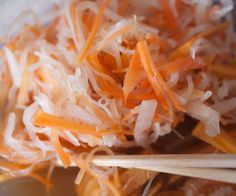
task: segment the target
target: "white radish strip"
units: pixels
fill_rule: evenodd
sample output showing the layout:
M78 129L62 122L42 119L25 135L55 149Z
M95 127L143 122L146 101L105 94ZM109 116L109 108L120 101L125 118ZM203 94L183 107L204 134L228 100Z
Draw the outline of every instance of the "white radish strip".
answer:
M198 100L194 100L189 102L185 105L186 111L187 113L194 118L200 120L204 125L205 131L208 135L213 137L220 133L220 128L219 123L220 117L219 113L215 110L209 107L200 101Z
M152 120L154 116L157 105L157 101L155 100L148 100L146 101L142 101L141 106L140 104L139 113L136 122L134 130L134 138L138 145L146 147L150 145L150 143L148 133L152 123Z
M6 47L2 48L4 49L5 55L7 60L11 75L13 82L15 87L19 88L20 87L22 78L20 68L16 58L12 51L8 48Z
M18 143L18 141L13 138L12 135L14 131L16 124L16 117L15 113L10 113L8 117L8 119L4 134L4 142L8 145L12 147L16 146Z
M235 109L236 109L236 97L234 97L220 102L218 102L211 106L211 107L217 111L222 115L223 115Z
M103 123L94 115L89 113L89 112L77 105L72 104L68 104L65 108L65 115L71 118L73 118L89 124L96 125L100 125Z

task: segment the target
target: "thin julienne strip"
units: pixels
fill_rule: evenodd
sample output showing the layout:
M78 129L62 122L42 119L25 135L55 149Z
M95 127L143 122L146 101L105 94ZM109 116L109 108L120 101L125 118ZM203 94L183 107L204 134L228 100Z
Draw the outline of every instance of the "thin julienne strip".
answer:
M106 134L115 134L121 132L118 130L103 130L97 131L96 127L89 125L83 124L70 120L65 119L61 117L59 117L45 113L41 111L38 111L34 118L34 119L33 123L37 126L44 126L54 128L56 129L69 130L73 132L77 132L83 134L89 134L96 135L100 136Z
M76 64L80 64L83 60L84 58L87 54L90 49L91 48L97 33L101 24L103 16L105 10L109 4L111 0L104 0L102 3L101 8L100 6L99 12L96 17L93 24L93 27L89 36L86 42L84 47L76 59Z
M59 140L58 133L59 132L55 129L51 129L51 139L50 137L52 145L53 146L55 150L57 155L58 155L62 162L65 168L69 167L71 164L71 162L70 155L64 151L62 146Z
M184 112L185 110L178 100L175 97L172 92L169 88L160 74L155 68L155 70L151 69L154 67L153 61L152 63L151 55L148 49L148 46L146 41L140 41L137 45L138 49L142 64L146 73L147 73L149 80L157 97L161 102L162 104L166 105L166 101L164 99L165 92L173 103L177 110ZM160 95L161 92L161 97Z
M124 102L126 103L129 93L133 90L139 80L139 76L141 72L140 58L138 53L137 49L136 49L134 54L131 59L129 67L124 79L123 90L124 98Z

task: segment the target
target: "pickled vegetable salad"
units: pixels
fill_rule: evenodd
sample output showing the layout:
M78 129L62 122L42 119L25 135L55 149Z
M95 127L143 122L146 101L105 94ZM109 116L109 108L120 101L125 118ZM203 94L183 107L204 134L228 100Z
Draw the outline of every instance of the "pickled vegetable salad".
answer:
M114 194L119 194L119 175L113 171L114 179L109 181L109 172L105 172L101 175L89 167L89 161L94 153L98 150L105 150L108 154L113 153L107 148L118 147L129 149L134 146L141 146L148 149L162 136L170 133L188 115L200 121L207 136L213 137L219 135L221 124L225 125L235 123L236 115L236 99L235 95L236 83L236 74L235 35L233 31L231 12L233 5L232 0L219 0L217 4L212 0L203 1L197 0L183 0L134 1L128 0L116 1L103 0L105 1L72 1L62 8L55 8L56 17L47 26L33 25L27 25L14 37L3 40L4 45L0 52L0 72L1 142L0 155L13 164L1 164L2 169L14 175L24 175L31 174L35 169L49 162L53 164L57 160L67 167L73 162L77 162L82 171L77 179L77 184L83 179L83 175L87 172L98 180L103 189L108 188ZM90 158L85 158L83 153L92 151Z

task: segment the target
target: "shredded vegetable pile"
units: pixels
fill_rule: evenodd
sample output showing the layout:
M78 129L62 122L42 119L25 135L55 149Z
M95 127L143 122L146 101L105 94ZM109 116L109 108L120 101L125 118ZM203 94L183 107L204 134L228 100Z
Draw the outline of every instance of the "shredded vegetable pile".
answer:
M122 153L138 146L150 152L154 144L167 134L178 133L177 126L186 121L186 117L195 119L199 122L192 135L226 153L236 153L236 147L227 132L222 130L223 126L235 124L236 116L236 37L234 32L231 13L233 6L232 0L205 0L150 0L146 2L130 0L105 0L101 1L67 1L63 8L55 7L55 18L48 25L27 25L13 37L2 39L4 45L0 51L0 116L1 120L0 155L6 159L0 167L15 176L30 175L42 180L35 172L36 169L48 164L55 165L59 163L66 167L70 166L73 161L81 169L75 183L86 183L87 177L83 178L86 172L92 177L91 184L98 195L102 189L113 195L121 194L120 187L127 182L121 179L116 168L110 168L104 171L97 168L91 168L89 163L96 151L104 151L109 154L115 153L122 149ZM148 178L140 186L147 182Z

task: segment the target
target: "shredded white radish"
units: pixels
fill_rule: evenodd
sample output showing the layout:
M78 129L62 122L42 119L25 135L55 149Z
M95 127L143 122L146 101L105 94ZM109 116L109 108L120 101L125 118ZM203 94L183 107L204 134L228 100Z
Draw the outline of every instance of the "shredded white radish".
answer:
M170 76L169 80L167 82L168 86L171 87L175 86L177 83L179 79L179 73L172 73Z
M102 146L103 144L103 143L102 139L99 138L95 136L88 135L82 134L78 134L78 136L79 140L83 142L88 144L88 145L92 147L97 146Z
M151 130L149 130L152 124L152 120L157 106L157 101L155 100L149 100L145 101L142 101L141 105L140 106L138 115L135 126L134 131L134 138L138 145L146 147L150 145L150 143L148 133Z
M232 11L234 6L233 5L233 1L231 0L220 0L221 4L222 2L222 7L219 9L215 11L210 13L210 18L213 20L218 20L223 17L227 14Z
M12 79L15 87L19 88L20 87L22 78L20 68L17 60L15 56L11 50L9 48L5 47L3 48L5 53L8 64L11 74Z
M219 134L220 132L220 124L219 126L220 117L219 113L201 102L202 101L197 100L193 100L195 101L188 102L185 106L187 113L194 118L200 120L204 125L205 131L209 136L213 137Z
M103 145L106 146L111 147L115 145L117 141L117 137L114 135L104 135L103 138Z
M196 40L193 44L190 50L190 54L193 59L197 59L196 58L197 53L202 52L204 51L212 54L213 52L214 54L214 49L211 48L213 47L211 47L209 42L205 39L200 38ZM210 47L212 51L209 51Z
M210 98L212 95L212 91L208 91L210 90L206 91L202 97L200 99L201 102L203 102Z
M153 143L161 136L163 136L170 133L172 131L171 127L172 126L168 123L164 125L159 125L161 124L157 122L153 124L153 133L151 134L151 138Z
M34 145L39 148L44 152L49 151L47 150L52 150L52 147L47 145L41 141L40 140L36 134L36 132L40 132L40 130L32 124L32 119L36 112L38 108L38 106L35 101L34 103L29 106L24 112L23 117L23 122L25 126L27 132Z
M229 92L229 88L228 83L225 79L222 83L222 85L218 88L217 92L217 96L218 96L220 100L221 98L221 100L228 96Z
M98 12L98 8L96 4L96 3L89 1L82 1L84 2L80 2L78 6L78 12L81 12L88 9L89 10L93 11L96 15ZM116 21L122 20L123 18L123 17L114 12L109 9L105 10L105 11L104 15L110 19Z
M122 20L118 22L113 26L110 29L106 34L104 38L99 42L95 48L95 49L99 51L100 50L105 47L107 47L105 46L114 40L114 39L118 39L121 35L130 31L131 31L132 27L133 29L135 24L134 21L135 20L130 19L128 20Z
M65 137L65 139L75 146L80 146L80 143L76 137L69 131L64 131Z
M210 28L212 27L212 25L208 23L209 24L201 24L191 28L186 34L183 39L183 41L185 41L189 39L198 33L205 31Z
M194 85L192 80L192 76L191 75L187 75L187 81L188 85L186 91L180 96L182 97L187 101L191 98L193 91Z
M16 117L15 113L10 113L8 117L8 119L4 134L4 139L5 143L11 147L13 147L17 145L18 145L18 141L12 137L14 130L16 126Z
M72 36L75 44L78 51L80 51L81 47L82 47L81 42L79 44L77 33L76 35L76 30L79 28L75 29L75 28L72 21L71 17L70 8L70 3L71 2L67 1L65 6L66 18L68 22L69 26L71 30Z
M208 75L204 72L201 72L200 74L202 78L200 82L197 87L197 88L201 90L205 90L210 84L210 79Z
M79 121L94 125L101 125L102 122L93 114L90 113L84 109L79 106L71 104L69 104L65 106L64 115L71 118L78 120L81 120Z
M36 98L35 96L35 101L37 104L38 105L42 108L43 111L49 114L53 114L55 110L54 111L55 106L54 105L47 95L42 93L40 93Z
M212 3L211 0L207 0L201 1L196 0L195 2L196 4L195 19L196 24L200 24L205 22L203 21L206 21L207 11L211 4Z
M232 97L234 98L227 99L216 103L212 105L213 110L214 109L222 115L223 115L235 109L236 109L236 97Z

